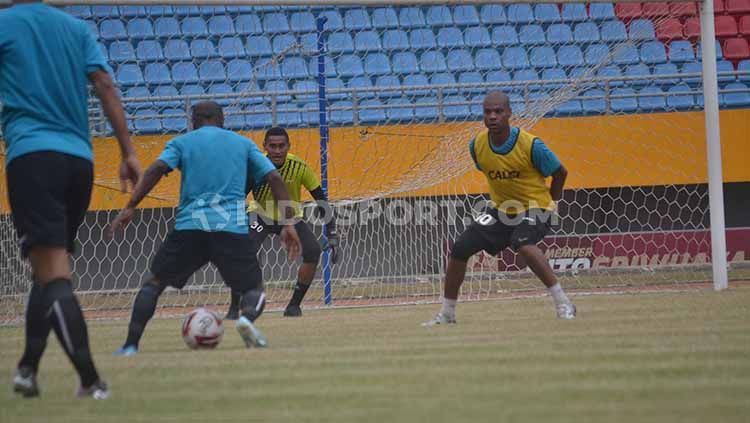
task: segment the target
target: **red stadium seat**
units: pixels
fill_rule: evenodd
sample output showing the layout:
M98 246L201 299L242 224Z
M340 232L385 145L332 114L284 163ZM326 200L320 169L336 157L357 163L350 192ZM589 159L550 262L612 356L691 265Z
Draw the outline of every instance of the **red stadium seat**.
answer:
M691 2L692 3L670 3L670 15L676 17L697 16L698 15L696 4Z
M639 18L642 16L642 9L640 3L619 3L615 5L615 10L616 16L621 19L628 20Z
M644 3L642 6L642 15L645 17L656 17L669 16L670 12L668 3Z
M674 18L673 18L658 22L656 30L656 35L659 40L664 41L683 38L683 27L679 20Z
M750 37L750 15L747 15L740 17L739 26L738 24L739 33L747 38Z
M724 41L723 48L723 52L724 58L735 63L735 64L739 61L745 59L750 58L750 46L747 40L743 38L731 38Z
M700 38L701 31L699 18L695 17L691 17L686 20L683 26L683 32L684 36L691 40L694 39Z
M723 15L721 16L715 16L715 31L716 37L721 38L726 38L736 36L738 32L737 23L733 16L729 16Z
M724 0L714 0L714 13L717 14L722 13L725 11Z
M726 0L726 11L731 14L745 14L750 13L750 0Z

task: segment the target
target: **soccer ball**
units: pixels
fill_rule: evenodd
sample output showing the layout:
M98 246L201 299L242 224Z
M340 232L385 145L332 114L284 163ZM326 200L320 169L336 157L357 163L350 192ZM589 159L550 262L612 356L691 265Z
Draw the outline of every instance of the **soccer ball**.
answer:
M197 308L188 314L183 321L182 326L182 337L187 346L192 349L214 349L221 341L223 336L224 330L222 319L218 314L210 310L203 308Z

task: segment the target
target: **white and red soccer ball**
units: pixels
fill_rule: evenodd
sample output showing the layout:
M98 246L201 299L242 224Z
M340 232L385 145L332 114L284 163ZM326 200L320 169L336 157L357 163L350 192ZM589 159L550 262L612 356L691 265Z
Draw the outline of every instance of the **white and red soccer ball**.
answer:
M191 312L184 318L182 326L182 337L187 346L192 349L213 349L221 342L224 332L224 328L222 318L216 313L210 310L203 308L197 308Z

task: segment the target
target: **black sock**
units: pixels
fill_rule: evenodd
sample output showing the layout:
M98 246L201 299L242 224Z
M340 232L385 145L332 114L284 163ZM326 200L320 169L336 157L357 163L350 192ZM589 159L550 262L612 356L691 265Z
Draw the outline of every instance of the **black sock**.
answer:
M241 298L241 315L253 322L262 314L265 306L265 294L262 289L258 289L254 290L251 290L244 293Z
M290 301L289 305L294 305L298 306L300 305L310 286L310 283L304 285L301 281L297 281L293 293L293 295Z
M233 290L232 289L231 294L230 310L239 310L240 302L242 295L241 293Z
M28 367L32 369L35 375L38 371L39 363L46 347L47 341L51 327L44 305L43 287L34 281L28 300L25 319L25 348L24 353L17 367Z
M90 351L87 328L81 308L73 292L70 280L61 278L47 283L44 289L44 305L49 315L50 322L63 348L79 374L82 386L87 387L99 380L99 376L94 365Z
M139 291L134 302L130 323L129 322L128 335L124 346L133 346L138 347L139 341L142 336L148 321L153 317L158 300L163 290L159 285L146 282Z

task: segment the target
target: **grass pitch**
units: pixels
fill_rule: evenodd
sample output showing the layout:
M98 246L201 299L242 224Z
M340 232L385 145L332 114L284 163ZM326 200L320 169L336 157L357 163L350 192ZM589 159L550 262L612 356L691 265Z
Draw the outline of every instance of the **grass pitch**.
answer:
M40 370L41 399L25 400L11 394L11 378L23 345L23 328L0 328L0 423L46 422L478 422L732 422L748 421L750 406L750 286L743 284L726 292L703 291L609 296L577 296L579 318L574 321L556 321L549 297L459 304L457 326L424 328L419 325L437 311L438 306L399 307L308 311L302 319L283 318L277 313L268 313L257 322L268 336L271 347L265 350L245 350L230 321L226 325L225 339L216 351L187 351L179 335L180 320L154 320L148 328L138 355L129 359L110 356L124 339L127 321L88 323L97 364L114 395L105 402L73 399L77 378L58 344L52 337Z

